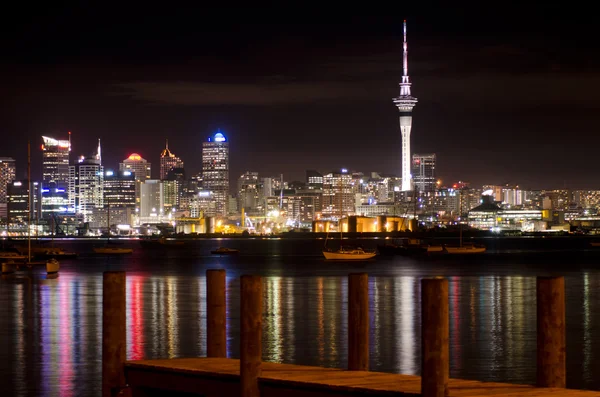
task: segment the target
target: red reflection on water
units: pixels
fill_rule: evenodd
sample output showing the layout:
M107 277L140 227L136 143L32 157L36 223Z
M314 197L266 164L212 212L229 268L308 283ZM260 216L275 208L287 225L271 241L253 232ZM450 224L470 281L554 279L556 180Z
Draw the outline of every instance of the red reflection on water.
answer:
M128 358L131 360L140 360L144 358L144 354L143 313L143 286L145 278L144 276L127 276L128 286L127 290L128 294L129 307L128 320L130 323L128 327L128 339L129 345Z
M53 342L59 346L59 382L60 396L69 397L73 395L74 365L75 358L73 348L74 344L73 335L74 327L73 320L74 316L78 316L78 313L73 313L74 279L70 277L61 277L60 283L62 288L59 288L59 298L50 303L53 308L52 312L58 312L60 329L52 333L58 337Z

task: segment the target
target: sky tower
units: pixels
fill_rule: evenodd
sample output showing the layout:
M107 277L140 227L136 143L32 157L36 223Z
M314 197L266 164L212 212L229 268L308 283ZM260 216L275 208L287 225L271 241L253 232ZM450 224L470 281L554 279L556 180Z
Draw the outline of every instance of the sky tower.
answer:
M403 71L402 80L400 84L400 95L393 100L399 111L399 120L402 137L402 168L401 172L402 180L402 191L408 191L412 190L411 177L410 173L411 165L410 136L412 121L412 108L417 104L417 99L411 95L411 84L409 80L408 71L407 45L406 32L406 20L404 20L403 29L404 40L403 41Z

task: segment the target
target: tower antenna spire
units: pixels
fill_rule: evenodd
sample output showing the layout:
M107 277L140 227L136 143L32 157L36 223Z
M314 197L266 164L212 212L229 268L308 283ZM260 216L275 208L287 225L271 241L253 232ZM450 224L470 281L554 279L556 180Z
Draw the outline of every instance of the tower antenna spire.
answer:
M166 140L166 148L168 151L168 137Z
M404 20L403 25L403 78L404 76L408 77L408 62L407 57L408 59L407 50L407 35L406 20Z

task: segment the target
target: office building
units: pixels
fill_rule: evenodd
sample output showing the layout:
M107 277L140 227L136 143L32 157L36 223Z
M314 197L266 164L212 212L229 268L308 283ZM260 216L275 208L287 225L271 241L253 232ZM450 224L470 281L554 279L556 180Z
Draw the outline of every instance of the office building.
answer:
M130 207L135 208L136 203L135 188L135 177L133 173L129 171L120 171L106 170L104 173L104 178L103 182L104 186L103 190L104 204L113 207Z
M237 208L244 209L246 213L254 213L260 205L260 199L261 195L258 172L250 172L248 171L241 175L238 181L238 201Z
M338 172L333 172L323 175L322 211L322 215L326 218L333 219L339 219L350 214L354 213L354 196L352 182L352 176L345 168Z
M151 178L151 164L146 160L136 153L132 153L129 157L121 162L119 167L119 171L128 171L133 173L135 177L136 181L141 182Z
M228 212L229 186L229 143L224 135L219 131L202 144L202 183L204 191L212 192L212 196L215 201L216 216L227 216Z
M435 170L436 164L436 154L412 154L412 173L414 188L417 192L434 192L436 188L436 174Z
M60 140L42 135L43 143L41 147L42 151L42 187L51 187L61 189L67 189L69 177L69 159L71 148L70 137L71 135L69 131L69 140Z
M104 197L103 193L104 187L104 172L101 160L100 143L96 155L85 157L81 157L76 164L70 166L69 182L68 193L69 205L75 213L83 215L83 222L94 222L94 210L98 208L103 208L104 204Z
M15 180L16 174L16 163L14 159L7 157L0 157L0 205L7 203L7 193L8 185Z
M164 200L163 183L159 180L149 179L140 184L140 208L139 215L141 218L156 217L162 216L164 212Z
M167 139L165 149L161 152L160 161L160 179L163 180L167 179L169 172L173 169L179 168L180 169L184 168L184 164L182 160L176 156L169 150L168 145L168 141Z
M30 190L28 180L14 180L7 186L7 210L9 223L14 225L19 224L26 225L29 219L32 224L37 223L40 215L40 202L41 204L39 182L31 182L31 197L28 197Z

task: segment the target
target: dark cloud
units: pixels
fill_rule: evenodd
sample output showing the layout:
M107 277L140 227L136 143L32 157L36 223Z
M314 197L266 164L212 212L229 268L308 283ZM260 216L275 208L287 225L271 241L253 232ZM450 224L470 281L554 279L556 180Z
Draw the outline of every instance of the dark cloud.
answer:
M239 84L226 84L185 82L140 82L121 84L117 87L121 89L120 95L128 96L133 99L158 104L163 104L197 106L210 105L247 105L266 106L292 104L302 104L345 99L360 98L364 99L366 95L360 84L356 84L337 82L300 82L288 81Z

